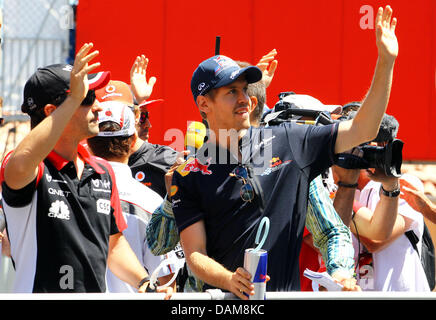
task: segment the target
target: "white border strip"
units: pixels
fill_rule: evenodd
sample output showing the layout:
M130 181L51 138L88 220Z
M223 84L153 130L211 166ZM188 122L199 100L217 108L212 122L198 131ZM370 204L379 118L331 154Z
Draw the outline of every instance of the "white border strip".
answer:
M436 292L423 293L407 292L370 292L365 292L266 292L266 300L436 300ZM11 294L0 294L0 300L163 300L165 293L149 293L145 294L127 293L76 293L60 294L56 293L38 294L24 294L15 293ZM225 293L220 290L210 290L209 292L197 293L174 293L171 300L240 300L231 293Z

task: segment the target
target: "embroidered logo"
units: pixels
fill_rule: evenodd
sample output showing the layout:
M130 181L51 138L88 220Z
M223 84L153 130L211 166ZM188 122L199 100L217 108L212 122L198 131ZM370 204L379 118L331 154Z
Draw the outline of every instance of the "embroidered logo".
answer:
M135 179L138 181L143 181L145 179L145 175L144 172L140 171L138 171L135 175Z
M197 158L191 157L185 163L178 167L177 171L183 176L187 175L191 172L200 172L204 175L211 175L212 171L208 169L208 168L210 164L210 157L207 161L207 164L201 164Z
M96 203L97 211L98 212L107 215L109 215L111 208L110 200L104 199L98 199Z
M269 162L269 167L265 169L265 171L260 175L263 176L268 175L278 170L292 162L292 160L289 160L283 161L278 157L273 157Z
M52 203L50 208L49 209L48 217L55 218L66 220L70 220L70 214L68 206L66 205L64 201L60 200L56 200L56 201Z

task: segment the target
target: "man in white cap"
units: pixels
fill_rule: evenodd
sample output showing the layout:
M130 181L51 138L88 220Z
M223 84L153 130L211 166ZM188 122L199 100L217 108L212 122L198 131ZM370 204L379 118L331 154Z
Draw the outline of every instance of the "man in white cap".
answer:
M120 196L122 212L128 226L123 233L142 265L146 268L148 273L152 274L167 256L156 256L151 253L146 242L146 229L152 214L161 204L163 200L158 194L134 179L127 164L131 149L137 138L135 132L135 118L130 106L118 100L99 103L103 110L99 112L99 123L100 131L97 136L88 139L88 145L94 155L104 158L110 163L114 171ZM109 269L106 277L109 292L136 292L135 288L115 276ZM159 282L164 285L170 280L175 270L175 265L166 265L159 273ZM172 287L175 288L175 281ZM171 257L175 254L171 252Z

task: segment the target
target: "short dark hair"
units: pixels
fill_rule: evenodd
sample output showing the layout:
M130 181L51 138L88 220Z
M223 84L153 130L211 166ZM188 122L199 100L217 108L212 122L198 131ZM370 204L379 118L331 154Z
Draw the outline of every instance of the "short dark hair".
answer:
M131 145L135 135L133 135L129 137L114 136L116 137L109 137L95 136L87 140L89 146L93 154L99 157L106 159L111 159L123 157L129 154ZM118 131L122 128L116 123L111 121L107 121L99 124L100 131Z
M32 130L35 127L46 118L44 107L38 109L34 112L30 114L30 122ZM64 94L59 96L51 103L57 107L61 105L66 99L68 94Z
M44 109L45 106L43 106L34 111L35 112L30 113L30 118L31 128L35 127L46 118L45 112ZM90 89L87 94L85 98L81 103L81 105L86 106L91 106L94 102L96 98L94 89ZM59 107L66 99L68 95L69 94L65 93L58 96L51 101L49 103L57 107Z

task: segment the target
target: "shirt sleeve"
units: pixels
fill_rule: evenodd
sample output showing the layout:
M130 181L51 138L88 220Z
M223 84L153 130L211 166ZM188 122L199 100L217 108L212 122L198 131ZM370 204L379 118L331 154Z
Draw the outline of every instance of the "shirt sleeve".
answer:
M112 210L111 223L111 235L124 231L128 227L124 217L122 213L121 205L119 195L119 193L116 182L115 175L111 166L108 163L107 167L112 181L112 190L111 197L110 201Z
M198 206L198 195L196 198L195 189L192 185L191 177L192 173L190 175L184 176L180 175L176 169L173 176L172 185L173 193L171 197L173 213L174 215L179 233L189 226L203 219L203 213Z
M4 180L4 170L7 162L9 158L12 153L12 150L4 159L1 166L0 173L0 183L2 187L2 193L4 200L9 206L18 208L23 207L29 204L32 200L34 193L36 190L39 182L43 175L45 165L42 161L38 166L38 171L37 176L34 180L24 187L20 189L16 190L9 188L9 187Z
M309 175L310 180L311 180L320 174L334 163L334 151L337 135L338 125L337 123L323 126L301 125L290 123L284 123L285 127L287 131L288 139L294 158L302 169L306 168L310 168Z
M351 277L354 275L354 249L352 243L350 231L344 224L334 208L332 201L329 196L328 192L323 185L321 177L317 176L310 184L308 209L306 219L306 226L312 234L314 245L320 250L329 275L338 271Z

